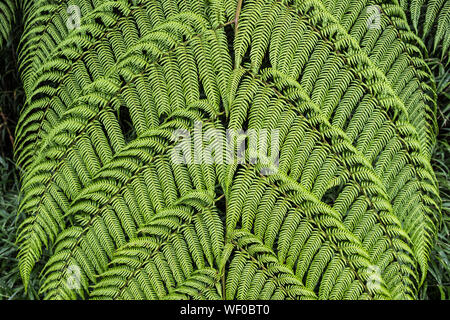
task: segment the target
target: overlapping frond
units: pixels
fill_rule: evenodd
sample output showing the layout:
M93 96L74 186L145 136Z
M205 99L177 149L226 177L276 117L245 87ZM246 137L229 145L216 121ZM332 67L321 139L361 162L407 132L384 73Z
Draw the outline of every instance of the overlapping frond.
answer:
M281 261L288 261L306 281L312 290L316 287L328 263L337 263L344 268L358 267L351 274L359 274L362 279L369 268L375 266L389 273L391 269L414 275L415 264L412 250L405 254L403 248L410 240L393 211L385 188L376 175L372 166L358 150L351 145L349 139L343 131L331 125L302 91L296 91L293 101L278 90L270 89L270 84L264 82L272 73L268 69L262 79L253 81L262 87L256 91L255 103L243 104L240 99L236 99L236 109L248 107L249 127L258 126L279 130L282 143L280 147L279 172L264 179L258 178L253 172L239 174L234 180L234 186L230 195L230 205L227 212L227 230L233 230L242 218L241 228L252 230L269 246L276 248ZM397 274L388 285L396 295L409 294L411 289L397 282L405 280ZM335 203L327 203L326 193L334 188L339 188ZM319 293L328 294L332 291L330 287L319 287ZM337 261L322 261L324 253L329 258L336 257ZM234 110L230 122L239 114L241 110ZM251 201L244 201L246 194L252 194ZM269 95L267 99L256 99L261 94ZM325 253L318 250L326 243ZM369 230L373 232L369 239L365 239ZM348 247L348 252L338 252ZM321 261L319 267L314 260ZM331 285L326 281L322 285ZM334 239L335 234L341 235ZM266 101L261 104L256 101Z
M267 49L270 59L270 63L276 70L274 74L283 86L288 86L289 94L300 97L309 94L316 110L322 109L321 115L328 119L332 125L345 132L349 142L354 145L377 172L378 179L382 180L389 201L393 203L395 212L416 243L418 259L424 271L433 236L433 224L438 220L430 207L437 209L438 194L435 179L431 168L424 155L417 131L409 122L409 113L402 102L393 91L386 78L351 38L323 10L319 10L310 3L304 8L300 6L287 7L277 2L256 1L244 8L241 15L240 34L235 40L236 56L239 64L247 48L247 44L251 42L250 61L252 72L259 72L258 68ZM295 24L299 27L296 34L304 30L305 36L309 36L308 41L300 42L301 35L296 39L282 40L283 28ZM259 12L264 12L264 5L268 8L278 8L280 16L275 19L268 14L264 15L268 20L255 25L251 19L245 17L254 17ZM278 50L285 43L294 44L295 59ZM272 34L258 27L268 23L273 23ZM309 20L322 22L317 35ZM413 202L410 197L414 187L418 195ZM330 34L335 38L334 43L326 39ZM364 88L359 85L362 80L365 84ZM274 40L264 40L272 36ZM317 150L312 146L311 152ZM279 70L286 72L285 76Z
M139 232L139 236L123 246L116 251L108 269L102 274L99 283L93 287L91 297L95 299L184 299L188 298L207 299L220 299L222 294L220 286L220 277L217 267L223 248L223 232L221 220L210 194L195 190L179 199L175 205L159 210Z
M220 254L221 244L220 221L217 214L211 209L203 209L198 206L213 202L215 181L209 181L194 167L190 169L171 163L170 158L145 152L154 136L146 136L138 139L116 157L117 163L111 162L111 167L105 167L93 182L74 202L70 212L78 222L77 226L69 228L61 233L55 244L55 253L48 262L45 271L45 281L41 289L45 292L47 298L69 298L78 291L67 286L67 273L73 265L80 269L80 296L88 287L88 283L96 283L96 277L107 269L109 259L116 255L119 261L124 261L122 255L127 255L129 249L135 253L133 241L143 242L144 248L155 250L154 245L161 246L160 250L169 257L158 263L169 265L173 274L168 281L176 280L179 286L195 270L187 254L191 250L200 250L192 254L199 269L203 269L204 260L208 261L210 268L214 261L213 256ZM186 204L202 212L200 217L192 216L186 217L189 211L180 206ZM154 238L135 240L139 227L143 228L140 232L150 233ZM177 238L177 231L184 228L189 229L184 242ZM199 223L195 231L190 229L190 221ZM186 219L186 227L183 223L177 224L177 219ZM191 249L182 246L187 242L191 245ZM199 246L207 246L202 254ZM128 170L124 170L124 162L128 163ZM174 233L170 236L165 234L166 230ZM130 149L132 145L139 145L137 149ZM140 162L136 159L136 154L142 157ZM134 269L132 273L134 277L139 269ZM171 282L165 285L171 287L176 285ZM162 273L170 271L158 268ZM109 188L108 194L103 192ZM151 253L152 258L157 253ZM121 248L115 253L116 248Z
M396 96L401 100L408 112L411 124L416 127L422 147L424 155L430 158L434 142L434 138L437 132L436 118L435 89L434 79L424 59L425 48L421 40L409 29L407 21L401 8L393 1L359 1L359 6L350 9L347 1L335 1L328 4L327 8L337 19L353 39L357 41L362 49L386 77L386 81L390 84Z
M89 83L79 84L84 93L74 100L68 100L69 105L61 110L60 118L53 111L51 102L56 100L61 107L60 90L50 90L51 98L46 97L22 112L22 117L27 124L25 135L19 134L25 138L26 149L17 148L21 155L33 155L35 159L31 167L24 175L22 210L30 217L24 222L19 239L21 243L21 269L25 280L41 252L42 245L47 243L47 236L52 241L63 225L63 216L69 201L74 199L79 191L89 183L98 170L112 159L113 154L126 145L126 138L120 126L118 115L121 109L128 110L136 136L150 128L157 128L163 119L178 109L183 109L200 98L200 88L204 86L206 96L218 103L220 90L216 81L215 72L223 74L231 66L225 55L220 65L207 61L212 42L217 44L215 51L226 45L213 28L206 29L203 21L193 13L181 13L170 21L158 25L153 31L125 51L120 59L106 70L111 71L108 76L100 77ZM30 124L35 123L39 127L46 126L45 120L34 117L49 111L52 118L57 117L55 125L47 124L52 128L39 147L37 139L33 141L33 133L27 130L37 130ZM204 50L194 51L193 45L197 43L205 45ZM204 70L205 77L198 78L196 70ZM42 107L44 102L45 111L35 110ZM77 176L80 169L84 171L81 176ZM204 29L202 34L195 28ZM189 27L188 21L193 23L193 27ZM97 55L96 59L101 59L102 55ZM172 83L169 89L167 82ZM43 94L35 94L41 98ZM45 226L51 222L53 226ZM82 82L83 78L76 78Z
M23 169L21 210L27 217L19 232L19 266L25 284L46 247L52 253L42 273L41 295L50 299L414 299L427 271L428 258L439 216L439 193L429 159L435 136L435 94L430 74L424 62L423 44L409 29L402 8L392 1L262 0L58 1L38 0L26 18L26 29L21 44L21 73L27 96L17 129L16 149L18 162ZM381 7L380 29L367 27L367 6ZM70 4L80 7L80 25L72 29L66 25ZM213 162L206 162L195 146L212 139ZM251 145L252 133L263 133L268 140L257 145L271 150L265 153ZM234 143L231 152L209 135L210 130ZM178 163L173 156L178 151L199 161ZM180 139L194 132L203 134L202 138ZM227 157L238 154L242 158L229 162Z

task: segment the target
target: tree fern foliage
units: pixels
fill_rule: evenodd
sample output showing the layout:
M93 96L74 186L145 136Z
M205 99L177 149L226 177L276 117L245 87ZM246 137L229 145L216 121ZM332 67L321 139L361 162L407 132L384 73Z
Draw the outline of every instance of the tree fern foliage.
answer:
M0 49L2 48L6 40L8 40L12 25L15 21L16 7L16 0L2 0L0 3Z
M423 0L399 0L400 4L407 13L410 21L416 31L420 31L422 37L432 51L440 53L441 57L448 63L448 52L450 44L450 33L449 29L450 21L450 1L446 0L431 0L427 1Z
M20 272L26 285L36 262L50 255L41 274L41 296L51 299L414 299L427 273L429 254L440 218L440 200L430 158L436 134L436 98L433 80L425 63L426 47L409 27L403 9L396 1L258 0L77 0L65 1L38 0L29 3L19 53L20 71L27 98L17 126L16 157L22 171L22 196L20 209L27 217L18 234ZM179 163L171 156L180 145L173 135L180 131L223 132L240 129L278 131L279 158L273 174L262 174L268 165L249 161L251 150L247 149L245 162ZM380 8L379 28L368 28L368 6ZM79 23L69 27L68 21L79 18ZM184 151L193 151L190 145L183 145Z

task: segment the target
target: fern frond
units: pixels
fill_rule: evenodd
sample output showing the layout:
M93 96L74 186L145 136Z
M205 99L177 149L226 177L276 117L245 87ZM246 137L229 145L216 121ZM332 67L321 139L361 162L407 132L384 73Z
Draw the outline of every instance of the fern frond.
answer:
M181 198L175 206L156 212L147 225L139 231L139 236L117 250L108 268L101 276L101 280L94 287L90 296L95 299L178 299L187 297L201 299L220 299L222 292L217 290L220 286L220 278L216 268L223 246L223 233L220 229L221 223L218 213L212 202L205 203L196 197L204 191L193 191L192 195L188 195L184 197L190 201L186 203ZM198 203L193 206L186 204L193 201Z
M2 0L0 3L0 49L3 47L4 43L8 40L11 30L16 18L16 13L17 5L16 0Z
M138 234L138 230L156 217L173 211L163 209L185 203L199 210L198 203L211 202L214 197L214 185L210 188L206 185L204 176L196 177L201 179L197 186L195 179L198 172L194 171L198 165L194 164L187 168L173 162L171 158L160 155L166 149L172 134L171 130L152 130L136 140L116 155L109 165L103 168L89 186L84 189L73 203L67 215L73 216L78 225L63 231L55 244L55 254L47 263L44 275L46 279L41 289L48 298L69 297L72 292L65 287L66 273L71 265L78 266L85 282L82 287L86 290L88 286L87 278L90 282L95 283L96 276L104 271L115 249L123 245ZM220 249L220 234L210 236L214 241L207 257L212 264L213 257ZM208 221L202 227L220 227L220 223ZM93 259L97 261L93 265L88 262ZM135 198L142 199L138 204ZM154 230L148 227L143 230ZM106 247L102 246L106 243L110 244ZM171 195L175 197L166 197L166 195ZM191 190L187 189L190 184ZM193 191L199 190L198 194ZM175 208L175 213L179 213Z
M365 153L368 143L373 141L371 148L378 148L378 153L371 156L367 161L376 167L375 159L383 152L382 144L393 138L398 134L406 152L416 158L410 160L412 166L416 168L416 163L422 163L424 167L416 170L414 179L418 179L421 191L419 193L431 191L430 196L435 199L433 205L436 209L439 196L437 190L436 182L431 169L422 159L421 153L428 157L427 149L432 145L432 139L426 143L422 143L424 134L432 137L432 133L423 128L411 126L405 127L403 123L409 123L410 113L401 100L397 97L388 80L371 59L360 48L352 36L346 34L342 27L334 21L333 17L314 3L309 1L307 4L295 3L291 10L285 10L290 19L305 20L306 27L316 21L323 21L323 25L318 28L322 33L323 41L317 36L317 43L308 48L300 46L296 54L304 66L292 66L288 73L289 77L283 76L281 81L294 87L304 88L306 94L311 94L313 101L318 104L317 109L321 106L328 95L345 93L345 89L355 85L361 79L369 84L366 90L359 89L358 95L349 102L352 104L338 104L340 96L334 98L336 110L325 109L325 116L330 117L330 122L337 127L343 129L359 151ZM237 38L235 44L263 41L257 38L258 26L249 21L244 20L246 8L251 12L247 15L256 15L255 11L262 9L250 3L244 10L241 20L240 37L251 39L239 42ZM421 237L416 237L417 233L411 230L411 234L415 235L418 257L422 270L422 281L426 271L426 262L428 258L428 253L431 248L429 244L434 235L434 231L422 233ZM437 215L428 216L429 210L423 197L421 206L422 218L414 221L421 221L420 226L421 230L429 230L431 218L435 224L438 219ZM345 75L339 83L334 83L334 87L340 91L323 92L324 84L319 82L323 79L332 78L341 72ZM332 72L326 68L326 60L339 65L339 69ZM279 19L266 22L275 24L274 30L285 23L283 19ZM355 116L360 112L365 115L371 114L371 118L348 118L353 112ZM325 39L329 36L330 30L334 30L330 34L338 40L339 45ZM388 191L392 182L381 175L385 187ZM272 65L276 64L277 57L274 53L270 61ZM415 216L417 211L411 209L417 206L412 205L407 210ZM406 227L409 223L410 219L405 217L402 221ZM265 37L276 37L275 30L273 34L265 33ZM313 83L321 92L316 96L314 88ZM271 52L272 41L265 41L271 44L265 49ZM246 52L248 48L244 47L236 52ZM396 195L391 193L388 200L395 199ZM371 126L364 125L365 121L371 121ZM422 118L421 122L429 123L427 118ZM236 55L236 62L240 63L240 56ZM402 186L406 185L407 180L401 180ZM392 167L398 173L401 167ZM385 136L380 139L376 138L379 134ZM423 176L424 171L428 172L427 177ZM252 66L259 63L251 61ZM262 0L255 3L264 3ZM268 6L274 3L269 1ZM240 106L245 107L241 102ZM392 179L392 175L387 176ZM320 99L315 101L316 97ZM358 140L354 141L357 136Z
M31 272L45 249L52 253L41 274L40 294L49 299L414 299L425 276L440 212L439 192L429 158L435 141L436 96L431 73L425 63L426 47L410 29L404 12L396 1L252 0L71 1L82 10L81 25L70 31L65 26L67 3L38 0L29 12L20 50L21 73L27 97L17 126L16 155L22 170L22 198L19 211L28 216L19 231L19 268L26 286ZM379 29L367 27L370 5L380 9Z

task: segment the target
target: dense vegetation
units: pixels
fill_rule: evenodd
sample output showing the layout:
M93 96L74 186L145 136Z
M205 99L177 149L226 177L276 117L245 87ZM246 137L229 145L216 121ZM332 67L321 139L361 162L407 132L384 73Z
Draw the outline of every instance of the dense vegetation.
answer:
M0 114L0 297L10 299L24 298L165 299L290 299L446 299L450 297L449 230L450 193L449 172L449 85L448 62L450 1L238 0L135 0L25 1L2 0L0 8L1 81ZM249 137L242 163L177 163L172 156L174 150L196 154L194 147L173 138L179 132L224 133L228 130L265 131L276 138L280 153L266 162L253 162ZM219 159L221 149L208 138L214 160Z

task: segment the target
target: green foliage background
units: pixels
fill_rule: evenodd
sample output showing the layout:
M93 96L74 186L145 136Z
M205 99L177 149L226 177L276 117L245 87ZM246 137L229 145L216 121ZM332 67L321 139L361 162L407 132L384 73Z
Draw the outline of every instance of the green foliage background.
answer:
M16 23L13 31L4 44L0 52L0 299L37 299L38 282L35 277L41 268L35 268L31 276L30 289L25 293L17 264L17 246L15 242L18 225L23 221L23 217L17 214L19 198L19 179L13 156L14 131L20 108L24 100L24 94L17 71L17 48L22 26ZM426 10L413 9L414 17L411 21L411 28L417 31L420 36L428 36L425 40L431 56L426 60L435 77L438 95L438 117L439 133L436 146L433 152L432 164L439 182L442 205L443 220L439 230L438 239L433 250L427 279L420 291L420 299L450 299L450 160L450 74L448 68L448 50L443 50L430 36L433 32L424 32L419 21L426 21ZM407 1L399 1L408 14L411 3ZM20 16L16 20L21 21Z

